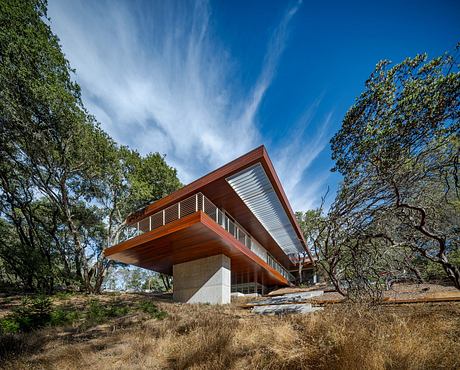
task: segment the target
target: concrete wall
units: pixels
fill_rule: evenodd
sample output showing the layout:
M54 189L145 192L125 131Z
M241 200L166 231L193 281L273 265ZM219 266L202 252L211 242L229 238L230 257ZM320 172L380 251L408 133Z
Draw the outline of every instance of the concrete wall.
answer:
M231 277L231 273L230 266L231 262L230 258L224 255L217 255L179 264L173 265L173 297L175 301L191 303L200 303L223 304L230 303Z

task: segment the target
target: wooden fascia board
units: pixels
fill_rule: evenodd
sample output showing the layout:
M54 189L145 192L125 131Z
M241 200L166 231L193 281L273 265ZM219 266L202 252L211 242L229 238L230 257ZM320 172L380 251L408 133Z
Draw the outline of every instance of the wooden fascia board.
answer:
M198 179L178 190L146 207L143 211L136 212L127 218L127 223L132 224L192 195L208 184L222 178L226 178L258 162L262 164L281 202L283 207L295 230L297 235L309 257L312 262L313 258L305 240L281 183L264 145L261 145L255 149Z
M227 231L220 226L211 218L206 214L200 211L201 215L201 222L213 231L226 240L232 244L232 246L239 250L239 251L261 267L266 270L274 277L281 282L285 284L289 285L289 281L285 278L280 273L270 266L257 255L252 251L235 238Z
M141 244L154 240L172 233L186 228L200 221L200 215L198 211L192 214L171 222L156 229L145 233L125 241L121 243L111 247L104 250L105 257L124 251Z
M137 246L162 237L172 233L186 228L200 222L223 239L239 252L247 257L269 273L276 280L283 284L289 285L288 280L284 278L281 274L270 266L258 256L219 225L210 217L202 211L199 211L151 231L130 239L115 246L109 248L104 251L105 257L110 258L113 254L121 253Z

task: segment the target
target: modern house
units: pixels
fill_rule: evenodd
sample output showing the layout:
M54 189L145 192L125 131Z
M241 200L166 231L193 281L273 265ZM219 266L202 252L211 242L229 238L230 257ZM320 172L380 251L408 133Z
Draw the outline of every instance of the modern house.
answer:
M122 241L106 250L105 257L173 276L173 296L175 301L195 303L202 302L223 304L230 302L231 292L254 293L264 293L268 287L289 286L294 277L289 271L295 271L299 253L308 253L311 261L311 256L282 186L264 146L261 146L133 214L127 220L128 227L123 232Z

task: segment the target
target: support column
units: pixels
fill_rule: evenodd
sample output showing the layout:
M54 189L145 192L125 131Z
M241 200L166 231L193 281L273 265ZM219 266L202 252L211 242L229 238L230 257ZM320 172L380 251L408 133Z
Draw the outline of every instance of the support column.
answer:
M222 254L173 265L173 296L174 300L180 302L193 303L230 304L231 279L230 258Z

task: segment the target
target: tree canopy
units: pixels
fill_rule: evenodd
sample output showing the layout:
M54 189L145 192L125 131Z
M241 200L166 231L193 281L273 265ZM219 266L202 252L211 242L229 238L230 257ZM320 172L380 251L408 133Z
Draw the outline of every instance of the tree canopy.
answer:
M167 164L164 156L154 152L144 156L113 141L86 110L83 105L78 84L72 78L72 70L61 49L57 36L51 32L46 14L46 2L37 0L9 0L0 2L0 246L0 265L3 281L20 285L27 289L52 291L58 284L91 292L98 292L111 262L103 259L103 250L112 244L130 212L181 187L175 169Z
M375 70L366 82L365 89L347 113L340 129L331 141L332 155L336 163L334 170L343 174L343 182L328 215L328 223L321 228L321 238L316 239L318 249L329 268L329 273L338 285L342 281L346 281L349 288L354 285L371 284L375 287L384 278L396 271L411 271L420 276L417 266L423 261L437 264L442 267L455 286L460 289L460 276L457 256L460 246L460 186L459 179L460 133L460 76L457 55L447 53L431 60L424 53L395 65L385 60L378 63Z

